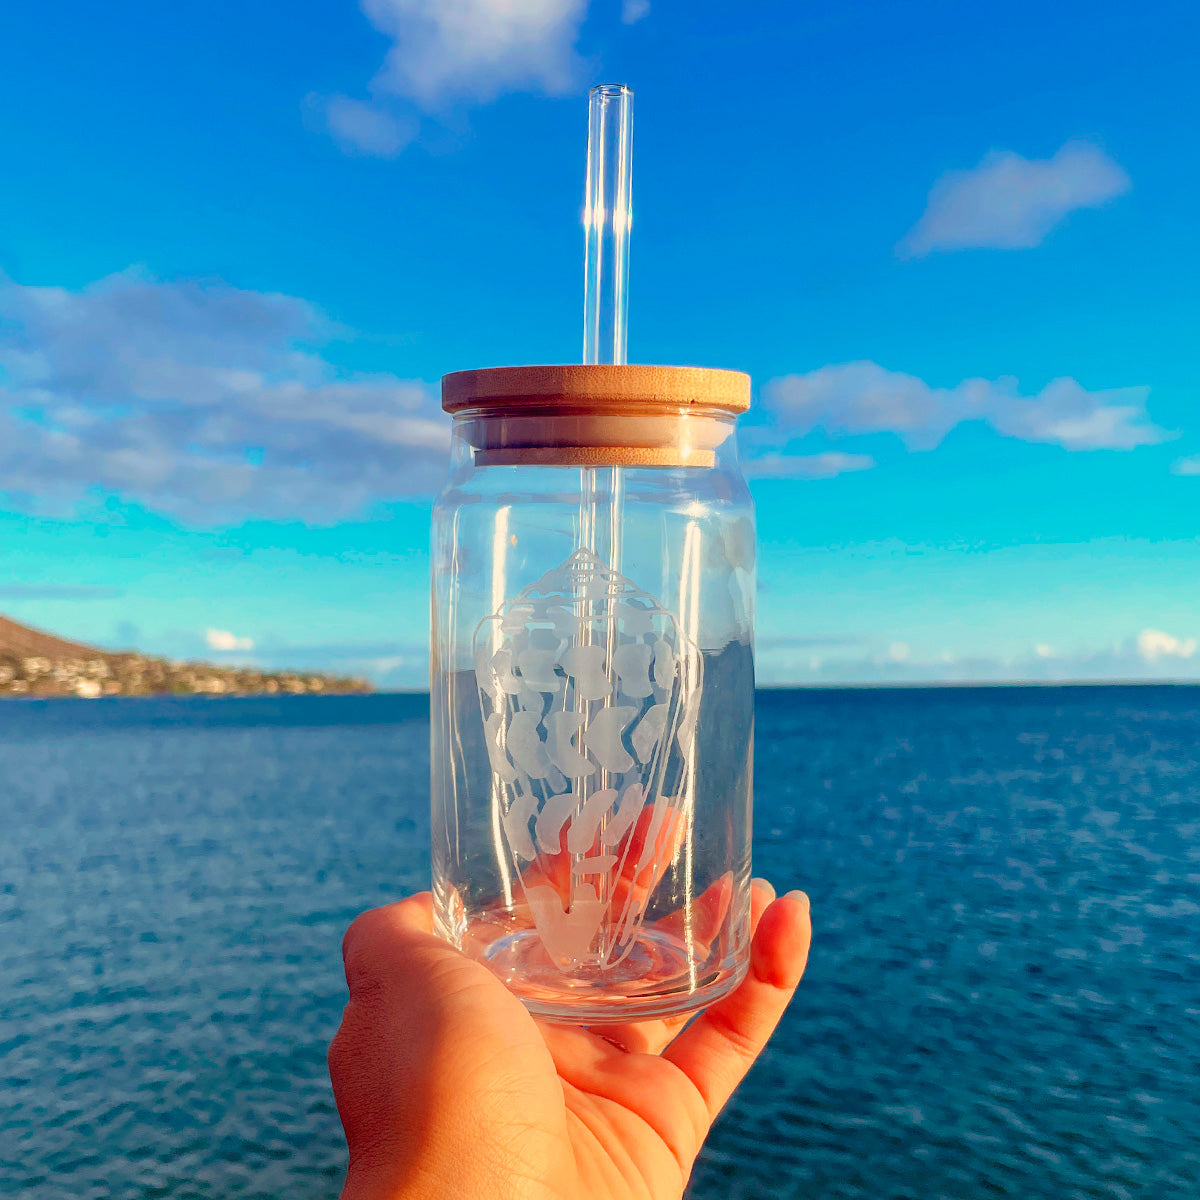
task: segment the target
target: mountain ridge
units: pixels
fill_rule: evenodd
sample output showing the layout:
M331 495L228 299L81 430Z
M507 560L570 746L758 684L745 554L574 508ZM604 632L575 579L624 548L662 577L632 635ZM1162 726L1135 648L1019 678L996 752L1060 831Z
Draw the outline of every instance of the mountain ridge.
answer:
M118 653L61 638L37 628L17 622L0 614L0 655L38 656L55 658L82 657L111 657Z
M121 695L201 694L214 695L363 693L374 690L366 679L297 670L269 671L247 666L224 666L203 662L179 662L130 650L110 650L66 639L0 614L0 696L74 696L86 698Z

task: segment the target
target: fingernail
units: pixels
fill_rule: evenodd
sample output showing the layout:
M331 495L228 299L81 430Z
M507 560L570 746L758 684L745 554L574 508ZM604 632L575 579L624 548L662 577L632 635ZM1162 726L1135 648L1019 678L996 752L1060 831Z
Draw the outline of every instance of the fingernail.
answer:
M801 890L794 889L787 892L784 898L789 899L794 899L802 902L806 909L810 908L810 900L807 894Z
M774 899L776 892L774 887L766 878L756 877L751 880L752 888L758 888L764 890Z

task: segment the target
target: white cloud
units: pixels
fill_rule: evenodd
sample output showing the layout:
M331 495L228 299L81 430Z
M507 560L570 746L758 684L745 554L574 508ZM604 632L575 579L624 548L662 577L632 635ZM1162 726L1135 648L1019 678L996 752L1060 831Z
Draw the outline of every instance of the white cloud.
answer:
M874 459L867 455L836 452L823 452L811 454L768 453L758 458L749 458L745 464L746 475L752 478L826 479L844 473L871 469L876 465Z
M1077 209L1096 208L1131 189L1129 177L1100 147L1083 142L1068 142L1049 160L1030 160L1010 151L990 152L974 170L949 172L933 186L925 213L896 249L904 256L919 256L933 251L985 247L1006 249L1027 248L1038 245L1056 225Z
M588 0L361 0L361 9L372 25L392 42L382 65L368 86L370 100L361 101L343 96L311 97L323 110L328 129L345 149L357 154L393 157L414 139L419 128L412 111L440 114L456 102L484 102L506 93L524 91L561 96L576 87L584 66L574 47L588 7ZM622 18L635 20L648 10L648 0L626 0Z
M955 426L967 420L982 420L1001 434L1025 441L1055 444L1073 450L1111 449L1124 450L1161 442L1173 436L1150 422L1144 408L1149 389L1142 386L1089 392L1070 378L1054 380L1032 396L1022 396L1014 379L1007 377L995 381L968 379L951 388L933 388L917 377L886 369L868 360L824 367L806 374L789 375L769 382L764 399L783 431L800 435L819 427L832 436L894 431L913 449L932 449Z
M1171 473L1180 476L1200 476L1200 454L1176 459L1171 465Z
M1193 656L1197 647L1196 638L1179 638L1161 631L1147 628L1137 636L1137 651L1141 658L1148 663L1153 663L1165 658L1189 659Z
M342 148L351 153L384 158L396 157L417 136L418 123L411 117L391 113L345 96L337 95L325 100L325 115L329 129Z
M207 628L205 635L206 644L210 649L222 652L247 651L254 649L254 640L248 637L239 637L229 631L212 628Z
M890 683L902 684L963 683L1158 681L1189 679L1200 681L1200 658L1197 639L1178 637L1148 628L1136 636L1125 638L1105 647L1080 647L1061 653L1045 644L1036 644L1030 652L1005 656L958 650L920 651L903 642L886 642L881 637L859 639L862 646L856 653L851 643L842 654L812 655L801 643L773 645L769 639L759 639L756 673L765 684L804 683L835 684Z
M573 46L586 12L587 0L362 0L363 12L375 27L394 42L373 85L374 90L411 99L425 109L436 109L446 100L457 96L486 101L505 91L529 89L556 95L572 88L579 64Z
M430 490L440 478L449 427L426 386L387 375L355 376L339 371L312 347L331 338L331 327L311 305L290 296L241 290L218 282L160 281L127 271L75 291L50 287L25 287L0 278L0 491L26 508L69 509L97 488L203 524L250 516L328 520L360 510L376 500Z
M621 20L625 24L633 24L647 16L650 10L649 0L623 0Z

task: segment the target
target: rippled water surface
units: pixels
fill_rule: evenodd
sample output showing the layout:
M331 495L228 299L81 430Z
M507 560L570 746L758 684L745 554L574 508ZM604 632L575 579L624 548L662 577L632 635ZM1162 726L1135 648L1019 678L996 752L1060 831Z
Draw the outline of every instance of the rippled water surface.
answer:
M718 1126L696 1170L691 1197L803 1197L1195 1200L1200 1181L1200 688L766 692L758 700L756 871L811 893L817 934L809 974L777 1038ZM344 1000L338 945L355 912L427 884L427 726L424 697L3 703L0 722L0 1191L39 1197L335 1197L345 1155L323 1061Z

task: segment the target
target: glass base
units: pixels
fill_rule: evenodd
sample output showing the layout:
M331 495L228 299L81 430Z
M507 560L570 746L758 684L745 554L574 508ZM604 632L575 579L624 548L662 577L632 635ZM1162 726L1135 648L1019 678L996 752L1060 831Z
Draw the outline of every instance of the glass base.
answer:
M697 968L696 957L682 940L659 930L644 930L624 960L611 968L576 967L567 975L549 957L535 929L521 929L489 942L481 957L536 1017L556 1023L579 1025L626 1023L689 1014L709 1005L732 991L743 979L748 965L745 960L724 965L703 963Z

